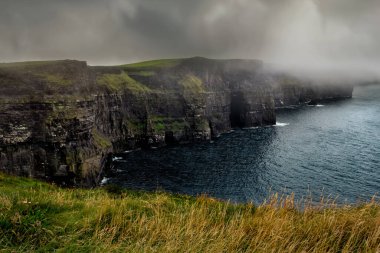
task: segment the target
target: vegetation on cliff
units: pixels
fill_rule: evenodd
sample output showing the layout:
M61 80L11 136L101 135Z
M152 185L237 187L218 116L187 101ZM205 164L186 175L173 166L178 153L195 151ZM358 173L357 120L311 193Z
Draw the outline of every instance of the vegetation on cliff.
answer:
M201 93L206 91L201 79L196 76L192 74L189 74L179 81L179 83L183 88L185 93L186 92L191 93L192 95Z
M154 60L128 64L123 65L121 66L128 70L139 69L153 69L168 68L173 67L179 64L183 59L157 59L159 60Z
M113 91L123 90L124 89L128 89L135 92L147 92L151 90L149 88L130 77L127 73L123 72L119 73L121 74L105 74L97 78L97 83L103 86L108 87Z
M88 68L86 62L73 60L59 60L55 61L38 61L26 62L4 63L0 63L0 92L1 102L5 101L14 103L16 98L18 102L26 103L31 102L45 102L54 103L62 101L75 101L79 99L91 98L91 93L95 92L96 87L90 85Z
M274 198L266 204L257 207L251 204L231 204L202 196L198 197L179 196L161 192L149 193L122 190L116 187L101 188L92 190L78 189L62 189L52 185L29 179L12 177L0 174L0 252L29 251L91 252L95 251L104 252L120 251L129 252L378 252L380 243L380 205L373 201L362 205L338 207L321 202L319 206L305 206L304 211L298 211L292 198L282 199Z

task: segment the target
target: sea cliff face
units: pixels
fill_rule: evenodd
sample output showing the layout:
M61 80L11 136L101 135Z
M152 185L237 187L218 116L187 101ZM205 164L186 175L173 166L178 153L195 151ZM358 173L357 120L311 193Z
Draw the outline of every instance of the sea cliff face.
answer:
M207 140L229 131L235 127L249 127L275 124L276 120L275 111L276 107L295 105L307 102L313 103L319 100L352 97L352 87L327 84L315 84L284 75L270 74L263 70L263 63L255 60L213 60L197 57L188 59L162 60L110 67L90 67L84 62L67 60L63 61L0 64L0 170L13 174L42 178L68 183L89 185L97 183L102 170L105 166L111 153L129 149L154 147Z

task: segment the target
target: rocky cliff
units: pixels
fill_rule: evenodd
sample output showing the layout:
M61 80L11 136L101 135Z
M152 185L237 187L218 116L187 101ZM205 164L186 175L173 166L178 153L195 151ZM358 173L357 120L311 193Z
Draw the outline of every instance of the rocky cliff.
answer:
M187 59L161 60L109 67L90 67L84 62L67 60L59 61L0 64L0 170L15 174L57 180L67 183L86 184L96 183L110 153L142 147L150 147L208 140L228 131L235 127L247 127L276 124L275 109L279 107L336 98L351 97L352 87L344 86L313 84L286 75L269 73L264 70L262 62L254 60L213 60L196 57Z

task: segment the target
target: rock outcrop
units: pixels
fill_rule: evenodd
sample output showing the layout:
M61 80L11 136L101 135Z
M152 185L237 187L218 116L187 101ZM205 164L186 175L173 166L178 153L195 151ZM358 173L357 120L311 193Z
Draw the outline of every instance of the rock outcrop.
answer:
M97 182L102 168L106 165L110 153L142 147L149 147L208 140L230 130L235 127L247 127L276 124L275 109L282 106L293 105L325 99L352 97L352 87L314 84L284 75L269 74L263 70L263 63L255 60L213 60L196 57L187 59L162 60L110 67L90 67L84 62L67 60L61 61L0 64L0 170L14 174L43 178L69 183L90 185Z

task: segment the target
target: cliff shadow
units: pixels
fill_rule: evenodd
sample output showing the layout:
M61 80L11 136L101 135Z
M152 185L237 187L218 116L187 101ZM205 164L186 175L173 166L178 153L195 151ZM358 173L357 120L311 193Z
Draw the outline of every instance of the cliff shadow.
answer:
M231 95L230 113L230 117L231 127L234 128L243 128L245 125L245 119L244 115L245 115L244 97L241 91L237 92L233 92Z

